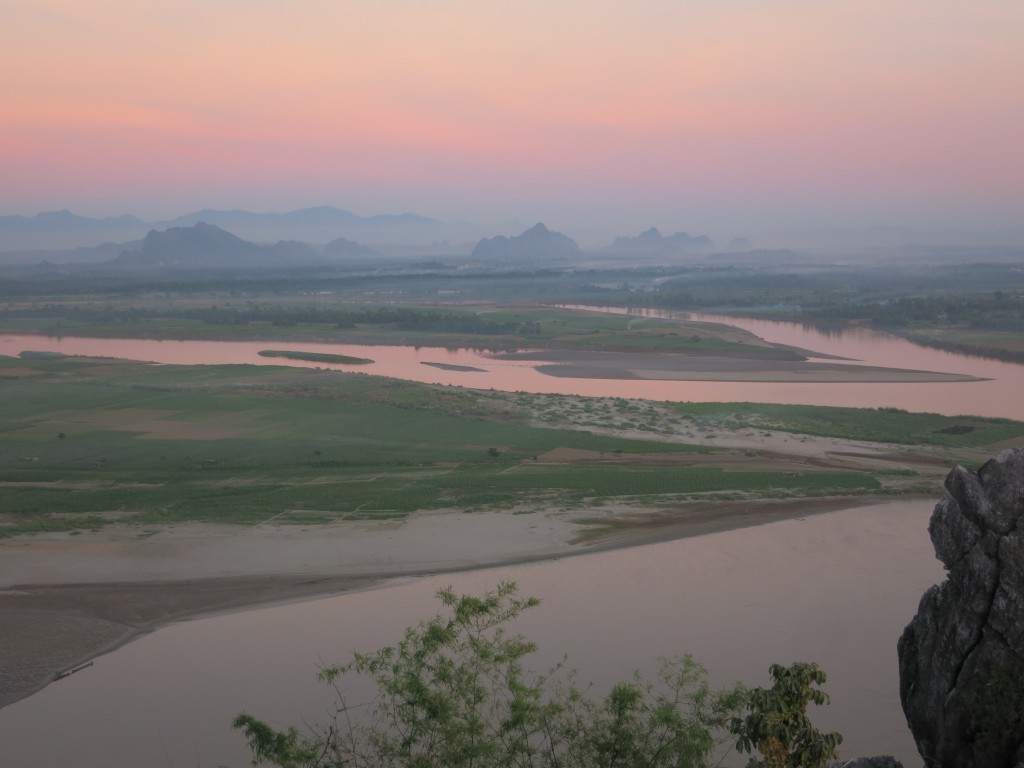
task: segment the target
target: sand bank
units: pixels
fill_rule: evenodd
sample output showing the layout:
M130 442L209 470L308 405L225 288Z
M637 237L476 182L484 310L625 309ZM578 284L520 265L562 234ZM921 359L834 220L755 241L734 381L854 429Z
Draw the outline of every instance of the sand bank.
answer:
M871 503L874 499L846 498L693 505L677 508L641 509L604 506L588 511L573 510L573 519L587 518L586 527L553 510L529 514L444 512L418 515L401 524L339 524L319 527L182 525L151 532L123 525L76 537L58 533L0 541L0 707L27 696L52 681L55 673L74 666L167 623L223 610L365 589L385 579L450 572L584 554L592 551L694 536Z
M808 383L909 383L982 381L978 378L963 374L862 365L852 362L819 362L808 360L776 360L727 355L703 355L672 353L579 351L548 351L517 354L516 359L539 361L536 370L546 375L560 377L638 380Z

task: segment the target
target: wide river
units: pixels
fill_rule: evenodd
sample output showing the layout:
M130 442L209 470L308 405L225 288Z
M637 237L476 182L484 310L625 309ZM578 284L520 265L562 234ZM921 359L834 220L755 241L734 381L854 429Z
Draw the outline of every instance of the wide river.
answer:
M249 760L243 737L228 728L233 716L244 709L277 725L325 722L331 707L331 691L313 680L321 664L348 660L352 650L368 650L399 641L403 627L435 613L435 590L451 583L458 591L478 593L504 579L517 580L523 593L542 597L542 605L523 616L514 628L539 643L534 667L541 672L568 652L570 665L600 692L638 667L651 674L658 658L688 652L708 668L713 682L767 685L769 664L814 659L827 671L831 705L812 712L819 727L844 733L843 756L894 753L912 767L917 756L899 705L896 639L915 611L922 591L943 577L925 532L932 502L892 502L700 537L539 563L403 581L362 593L245 611L171 625L96 660L96 664L0 711L1 764L24 768L138 766L247 766Z
M104 356L178 364L214 364L231 363L288 365L352 370L422 382L498 390L702 402L753 402L870 407L892 407L954 415L966 414L1024 419L1024 366L926 348L889 335L863 329L829 333L794 323L691 314L689 319L729 324L750 331L766 340L847 359L866 365L971 375L986 380L962 382L893 383L797 383L625 380L554 377L539 372L532 361L500 360L477 350L403 346L375 346L267 341L172 341L19 335L0 335L0 355L15 355L26 350L63 352L67 354ZM373 359L373 364L357 366L324 364L262 357L257 353L268 348L348 355ZM443 370L424 362L473 367L480 371ZM624 325L637 319L635 313L623 317ZM615 315L626 311L607 310Z
M0 764L15 766L244 766L250 763L243 739L228 728L232 716L244 709L280 725L322 720L330 709L331 693L313 681L318 665L399 640L401 628L434 611L433 593L446 583L474 593L509 578L544 601L516 626L540 645L538 670L570 653L570 664L601 690L636 667L652 672L656 657L688 652L709 668L713 681L767 685L769 664L814 659L828 672L832 705L814 713L820 727L844 733L843 756L892 753L909 766L919 763L899 705L895 641L915 611L922 591L943 577L925 530L933 500L882 504L701 537L527 565L395 582L368 592L239 612L170 625L96 660L96 664L0 711ZM928 349L867 330L828 334L794 324L702 316L703 321L732 323L769 340L877 365L970 374L990 381L916 384L786 384L594 380L544 376L522 361L500 361L470 350L247 342L152 341L0 336L0 354L45 350L176 363L302 364L257 356L265 348L331 352L372 358L377 362L357 370L415 380L496 389L697 401L743 401L901 407L909 410L1024 418L1024 367ZM423 362L476 366L485 372L444 371Z

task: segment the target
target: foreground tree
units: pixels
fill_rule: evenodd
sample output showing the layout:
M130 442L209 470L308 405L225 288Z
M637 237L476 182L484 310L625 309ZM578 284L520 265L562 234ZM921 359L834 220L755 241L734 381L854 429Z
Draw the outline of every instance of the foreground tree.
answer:
M806 710L811 702L820 705L828 703L828 695L816 687L826 683L826 674L814 663L798 662L788 667L775 664L769 668L774 681L771 688L757 688L750 691L747 716L733 720L731 728L738 737L737 747L740 752L752 753L756 748L762 758L751 757L747 768L824 768L829 761L838 758L837 747L843 740L839 733L821 734L809 720Z
M481 597L456 594L449 588L438 593L445 613L407 629L401 642L367 654L357 653L349 663L324 669L319 678L335 685L352 676L369 678L377 692L369 707L356 707L341 699L334 720L321 730L303 734L293 727L280 732L247 714L238 715L233 726L246 734L255 764L267 763L285 768L339 768L343 766L399 766L406 768L541 766L547 768L655 767L698 768L715 764L729 739L728 730L748 701L742 686L716 692L709 687L705 671L687 655L665 663L657 681L646 681L637 673L631 681L616 684L604 699L596 699L560 666L544 677L526 673L522 661L536 646L521 636L507 633L505 624L539 601L517 596L515 583L504 583Z

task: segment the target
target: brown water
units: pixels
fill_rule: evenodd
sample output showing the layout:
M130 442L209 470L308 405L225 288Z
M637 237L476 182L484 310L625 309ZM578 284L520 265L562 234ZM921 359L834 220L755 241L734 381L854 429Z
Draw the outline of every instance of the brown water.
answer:
M413 580L364 593L253 610L172 625L96 660L96 665L0 711L1 764L24 768L61 767L249 765L243 739L229 729L230 718L244 709L279 725L324 719L332 701L328 691L313 681L318 667L399 640L402 627L435 612L434 591L451 583L458 591L477 592L508 578L519 582L522 592L542 597L543 604L526 615L515 627L539 643L536 668L543 670L567 651L582 680L594 680L601 691L639 665L650 675L657 657L689 652L709 668L713 682L768 685L768 665L814 659L828 672L832 706L813 712L818 727L844 733L843 756L894 753L910 767L918 760L898 702L896 639L916 609L922 591L943 577L925 532L932 502L887 503L708 536L542 563Z
M791 383L590 379L553 377L538 372L531 361L495 359L480 351L424 347L374 346L266 341L172 341L0 335L0 354L15 355L24 350L54 351L69 354L106 356L178 364L246 363L328 368L369 373L423 382L499 390L703 402L732 401L870 407L892 407L952 415L967 414L1024 419L1024 366L926 348L892 336L857 328L831 334L798 324L709 315L691 315L694 320L726 323L751 331L765 340L842 357L866 365L965 374L990 380L963 382L893 383ZM373 359L374 364L359 366L313 363L258 356L259 351L267 348L340 354ZM422 364L435 363L476 367L483 371L449 371ZM654 310L631 314L667 316ZM605 312L626 314L624 309Z

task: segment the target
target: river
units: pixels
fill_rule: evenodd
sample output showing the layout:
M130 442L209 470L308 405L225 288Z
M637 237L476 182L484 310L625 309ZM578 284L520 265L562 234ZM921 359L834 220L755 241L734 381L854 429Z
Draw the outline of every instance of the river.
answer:
M319 664L347 659L352 649L370 649L399 639L401 628L432 612L432 593L445 584L474 593L505 579L517 579L524 592L542 597L544 602L516 626L540 644L537 666L542 669L568 652L581 677L605 688L637 665L650 672L657 657L691 651L716 681L767 685L769 663L815 660L828 672L832 705L814 714L820 727L845 733L842 755L893 753L912 766L918 761L899 706L895 642L926 588L943 577L925 530L933 501L887 503L719 534L542 563L396 582L368 592L233 613L170 625L98 659L95 665L0 711L0 736L5 764L22 767L139 765L179 767L249 764L243 739L228 728L231 718L243 708L278 725L323 719L330 706L330 693L313 681ZM827 334L790 323L698 316L710 322L729 322L771 341L882 365L971 374L991 381L917 384L788 384L593 380L547 377L523 361L502 361L468 350L258 342L153 341L9 336L0 338L0 354L32 349L188 364L271 362L256 353L268 347L371 357L376 363L356 370L421 381L496 389L702 401L722 400L900 407L916 410L1024 418L1024 367L926 349L885 335L862 331ZM485 372L444 371L423 362L475 366Z
M541 596L541 606L528 612L514 627L539 644L534 667L541 672L569 652L569 664L601 691L639 666L651 674L658 657L688 652L708 668L713 682L767 685L769 664L814 659L827 671L831 705L812 712L817 726L845 734L842 756L891 753L913 766L916 753L899 706L896 639L915 611L922 590L943 577L925 533L932 502L904 500L700 537L534 564L410 580L363 593L239 612L171 625L96 660L96 664L0 711L0 736L4 764L21 768L139 766L247 766L249 762L243 738L228 727L233 716L244 709L279 726L327 719L333 696L313 679L321 664L347 660L353 649L367 650L398 641L403 627L435 612L434 591L449 583L462 592L479 592L507 578L518 581L522 593Z
M13 356L27 350L60 352L75 355L93 355L176 364L211 364L232 363L333 368L430 383L512 391L701 402L756 402L865 407L892 407L954 415L964 414L1024 419L1024 366L923 347L893 336L863 329L829 333L795 323L692 314L690 319L728 324L750 331L768 341L845 358L865 365L971 375L986 380L961 382L893 383L781 383L759 382L630 380L555 377L538 372L535 361L502 360L476 350L402 346L376 346L268 341L172 341L19 335L0 335L0 354ZM373 364L357 366L316 363L261 357L258 352L267 348L347 355L373 359ZM482 369L478 371L444 370L424 363L438 363Z

